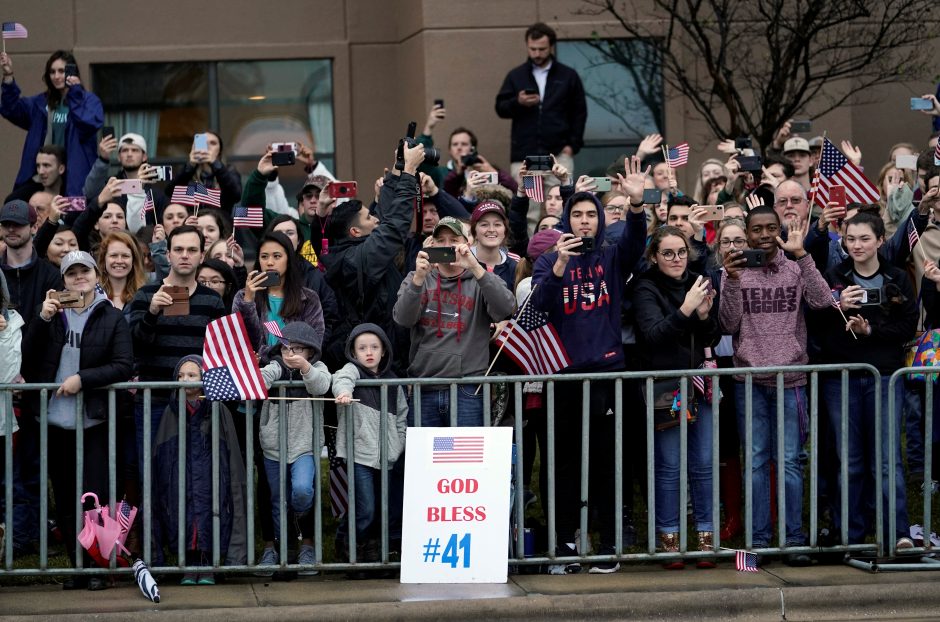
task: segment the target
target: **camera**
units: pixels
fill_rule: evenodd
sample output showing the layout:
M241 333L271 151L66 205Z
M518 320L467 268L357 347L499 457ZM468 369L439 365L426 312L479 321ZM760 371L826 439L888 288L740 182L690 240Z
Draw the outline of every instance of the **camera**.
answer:
M478 164L482 162L479 155L474 151L472 151L461 157L461 163L464 168L468 168L474 165Z
M527 171L535 171L539 170L552 171L553 161L551 155L530 155L525 157L526 167Z
M404 147L406 144L409 148L413 148L419 144L415 139L415 134L417 125L416 121L410 122L405 136L399 140L395 168L400 171L404 170ZM425 146L424 153L424 164L431 166L437 166L439 162L441 154L440 150L436 148Z

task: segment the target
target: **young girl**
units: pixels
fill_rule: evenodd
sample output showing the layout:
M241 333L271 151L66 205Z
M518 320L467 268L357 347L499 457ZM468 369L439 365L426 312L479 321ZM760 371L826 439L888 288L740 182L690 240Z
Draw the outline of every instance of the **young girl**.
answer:
M381 391L379 387L356 387L359 379L396 378L390 367L392 356L391 344L383 330L376 325L366 323L358 326L351 332L346 343L346 355L349 362L333 376L333 391L337 404L347 406L339 411L336 446L338 457L347 459L347 434L354 430L354 474L355 480L357 541L362 552L361 561L378 561L378 538L376 501L379 497L381 474L380 446L384 442L386 447L386 465L391 468L404 450L408 405L403 389L399 387L389 390L388 397L389 412L381 413ZM395 519L401 515L402 507L389 507L390 524L399 524ZM380 420L386 418L386 434L384 438L380 434ZM389 499L401 499L400 495L389 494Z
M179 411L179 396L175 390L163 414L154 442L153 524L156 556L162 561L162 545L166 544L173 555L178 549L178 507L181 502L185 504L185 525L182 533L186 539L186 565L212 567L217 560L212 560L213 540L212 474L213 470L211 410L211 403L202 398L203 388L198 386L184 389L183 411ZM219 545L221 560L226 564L243 564L247 558L247 542L245 498L246 475L231 414L223 404L219 403L218 453L220 538ZM174 376L180 382L202 382L202 356L188 355L178 361ZM180 416L186 418L185 455L185 500L178 499L179 465L178 460L179 442L178 429ZM185 573L180 585L215 585L214 575L207 571Z
M323 444L315 423L322 419L323 402L295 399L284 404L276 401L266 401L262 406L259 430L260 443L264 456L265 473L270 487L274 530L276 537L281 534L280 461L286 462L286 489L288 497L283 504L296 519L303 539L297 558L297 564L311 566L316 563L312 539L314 529L313 514L309 513L316 498L317 478L317 464ZM286 397L294 398L321 396L329 390L331 377L326 365L321 361L322 335L304 322L290 322L282 330L282 342L271 351L271 359L262 369L262 375L268 388L277 380L302 380L305 388L288 388ZM279 555L274 541L267 541L259 565L278 565ZM280 415L286 412L287 456L280 454ZM303 574L318 574L311 570ZM295 534L288 538L292 541L296 539Z
M516 266L518 257L510 256L503 247L506 246L509 227L508 219L502 206L494 201L482 201L473 211L470 222L471 234L476 242L470 249L479 262L503 280L509 290L514 292Z

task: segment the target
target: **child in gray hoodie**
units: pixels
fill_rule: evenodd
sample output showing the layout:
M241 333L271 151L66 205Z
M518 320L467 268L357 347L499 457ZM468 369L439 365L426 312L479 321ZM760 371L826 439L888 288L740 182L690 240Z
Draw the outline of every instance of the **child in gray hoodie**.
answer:
M347 435L352 426L354 437L354 464L357 540L363 544L363 561L373 561L366 557L377 558L377 534L375 528L376 500L381 480L381 443L385 443L385 461L390 469L403 452L407 423L408 405L402 387L390 387L387 394L387 412L382 413L381 388L356 386L362 379L397 378L390 368L392 353L390 341L382 329L374 324L365 323L358 326L351 332L346 342L345 353L350 362L333 375L333 391L337 404L346 406L339 411L336 446L338 457L347 458ZM401 507L389 507L390 515L396 516L401 513ZM385 437L381 436L381 420L384 416L386 423ZM389 499L398 498L390 494Z

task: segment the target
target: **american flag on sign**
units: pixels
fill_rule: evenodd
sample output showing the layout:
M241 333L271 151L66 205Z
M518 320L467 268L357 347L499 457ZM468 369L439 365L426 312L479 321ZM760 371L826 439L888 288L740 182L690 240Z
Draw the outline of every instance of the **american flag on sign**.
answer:
M756 554L741 550L737 550L735 553L735 566L736 570L744 572L758 572L759 570L757 564L758 559Z
M2 39L16 39L20 38L24 39L28 37L28 33L26 28L22 24L14 22L4 22L2 25Z
M251 207L235 206L233 210L233 225L237 228L258 228L263 226L263 209L260 207Z
M569 366L571 361L555 329L547 319L547 315L533 308L527 299L520 312L515 315L497 337L497 343L501 345L506 353L529 375L546 375L553 374Z
M529 199L538 202L544 202L544 181L541 175L527 175L522 178L524 192Z
M911 252L915 246L919 241L919 235L917 231L912 218L909 221L909 226L908 239Z
M453 464L482 463L484 458L484 438L480 436L446 436L442 437L433 437L433 444L432 463L443 464Z
M171 201L176 204L195 206L199 204L204 204L219 208L221 205L221 192L217 189L209 189L198 183L190 184L183 188L179 186L174 187Z
M206 330L206 336L203 351L203 381L206 397L211 401L263 399L267 398L267 391L251 347L248 340L244 322L240 314L234 313L210 322Z
M867 179L861 170L851 162L826 137L821 152L819 168L813 184L814 203L824 209L829 199L829 188L833 185L844 185L846 189L846 197L849 202L868 203L877 203L880 196L878 188Z
M676 168L688 164L689 146L687 142L684 142L668 150L668 155L667 160L670 168Z

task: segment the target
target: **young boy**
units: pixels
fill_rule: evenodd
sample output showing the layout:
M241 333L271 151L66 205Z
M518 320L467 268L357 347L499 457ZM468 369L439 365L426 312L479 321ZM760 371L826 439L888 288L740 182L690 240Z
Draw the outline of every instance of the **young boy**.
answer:
M298 564L312 566L316 561L312 538L314 530L313 514L309 513L316 497L317 477L316 465L322 446L320 434L315 434L315 425L322 417L322 402L299 399L293 399L284 404L274 400L265 401L262 407L259 428L259 438L264 457L265 470L271 493L272 515L276 535L280 535L280 416L282 407L286 412L287 450L286 489L290 495L285 505L295 516L302 540L297 559ZM320 360L322 341L313 327L303 322L292 322L283 327L283 343L275 349L270 362L260 370L268 388L277 380L303 380L304 388L294 387L286 389L286 398L300 398L311 396L321 396L329 390L331 376L325 364ZM278 565L278 552L274 542L266 542L259 565ZM301 574L316 575L317 571L307 570Z
M158 557L162 554L162 544L167 544L171 553L177 550L177 507L180 502L185 503L186 565L191 566L212 566L213 515L212 500L212 448L211 403L201 397L204 388L198 386L185 389L184 413L177 413L179 402L174 392L162 417L154 443L154 520L155 550ZM245 512L245 494L246 476L232 417L224 405L219 404L219 453L220 551L225 564L244 564L247 556L247 534ZM202 358L196 354L182 357L176 367L175 378L180 382L202 382ZM186 499L177 499L179 470L178 457L178 421L180 415L186 419L186 450L187 462L185 466ZM184 574L181 585L214 585L215 581L211 571Z
M383 330L376 325L366 323L355 327L347 340L345 351L349 363L333 375L333 391L337 404L345 406L339 409L337 436L337 456L347 458L347 433L350 417L354 418L354 464L357 540L362 546L362 561L376 561L378 557L377 547L379 534L375 531L376 501L381 479L381 442L386 444L386 463L390 468L403 453L408 409L407 400L401 387L389 388L387 400L389 412L381 413L381 387L356 387L359 379L397 378L390 368L392 357L390 342ZM393 518L401 515L400 495L390 494L390 524L401 524ZM383 415L386 419L386 434L384 440L380 435L380 422ZM390 485L398 481L390 476Z

